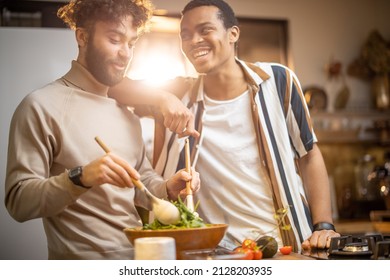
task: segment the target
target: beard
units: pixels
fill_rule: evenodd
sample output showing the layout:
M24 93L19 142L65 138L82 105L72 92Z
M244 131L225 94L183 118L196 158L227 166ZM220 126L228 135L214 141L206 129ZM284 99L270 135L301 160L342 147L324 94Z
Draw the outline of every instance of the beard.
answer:
M86 54L86 61L87 67L89 71L94 77L97 81L107 86L113 86L119 83L124 77L127 69L126 67L123 71L115 70L110 71L110 64L121 62L119 63L124 63L125 62L119 59L120 58L115 59L111 59L96 47L93 42L93 38L90 39L92 40L88 40L88 46Z

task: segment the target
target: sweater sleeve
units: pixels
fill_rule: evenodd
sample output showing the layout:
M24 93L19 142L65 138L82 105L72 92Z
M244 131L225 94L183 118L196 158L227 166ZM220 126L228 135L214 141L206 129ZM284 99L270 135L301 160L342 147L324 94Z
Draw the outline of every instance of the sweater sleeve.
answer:
M69 179L66 171L52 176L50 174L53 160L53 156L56 151L57 141L54 135L56 128L55 120L48 119L47 113L39 105L30 93L21 103L16 110L13 116L10 127L6 177L5 186L5 204L11 216L16 220L20 222L41 217L47 217L57 214L67 206L75 201L86 189L74 185Z
M159 198L166 199L168 198L166 187L166 183L164 179L159 175L156 172L153 168L149 160L146 156L145 148L143 145L143 152L141 153L142 157L139 163L136 167L141 176L141 180L145 186L152 194ZM149 203L149 201L143 193L137 191L135 198L135 205L143 207L151 211L151 206Z

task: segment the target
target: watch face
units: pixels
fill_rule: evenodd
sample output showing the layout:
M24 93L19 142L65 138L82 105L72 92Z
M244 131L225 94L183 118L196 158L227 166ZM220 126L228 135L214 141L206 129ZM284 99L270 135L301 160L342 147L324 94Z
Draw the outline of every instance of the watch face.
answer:
M68 176L71 181L76 185L80 186L84 188L91 188L91 186L86 186L81 182L82 170L83 170L81 166L79 166L77 167L72 169L68 171Z
M304 96L309 109L313 110L314 111L321 111L326 109L327 105L327 97L326 92L321 88L315 87L311 87L304 90Z
M81 167L77 167L72 169L69 171L69 177L72 178L80 176L82 171Z

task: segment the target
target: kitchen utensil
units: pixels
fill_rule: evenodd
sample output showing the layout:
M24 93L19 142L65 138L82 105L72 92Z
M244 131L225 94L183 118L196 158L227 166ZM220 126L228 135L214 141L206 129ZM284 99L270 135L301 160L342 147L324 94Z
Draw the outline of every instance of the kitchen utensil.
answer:
M127 237L130 243L134 245L134 241L138 238L143 237L162 237L160 236L172 237L175 239L176 245L176 254L178 259L183 259L182 252L188 250L215 249L219 243L222 239L228 227L228 224L209 224L204 227L196 228L175 228L169 229L149 230L145 230L140 227L138 228L126 228L123 230Z
M155 216L158 221L165 225L175 224L179 222L181 218L180 217L180 213L176 206L166 200L160 199L154 196L144 185L141 181L131 178L132 181L135 186L145 193L145 195L149 198L152 203L152 210ZM95 137L95 140L106 153L110 153L110 150L106 144L98 137Z
M192 212L194 212L194 208L193 195L191 187L191 181L187 181L186 184L186 194L187 192L186 201L186 205L188 209ZM187 138L185 141L185 167L187 172L189 173L191 172L190 153L189 143L189 139Z

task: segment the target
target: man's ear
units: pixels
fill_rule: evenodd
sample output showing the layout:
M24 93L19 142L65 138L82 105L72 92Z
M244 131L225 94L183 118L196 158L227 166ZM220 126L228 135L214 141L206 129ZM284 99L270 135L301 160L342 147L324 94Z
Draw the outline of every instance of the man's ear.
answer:
M76 39L79 47L85 47L87 45L88 39L88 34L85 28L77 28L75 33L76 35Z
M229 35L229 39L231 43L236 43L239 39L240 34L240 30L238 26L232 26L230 29Z

